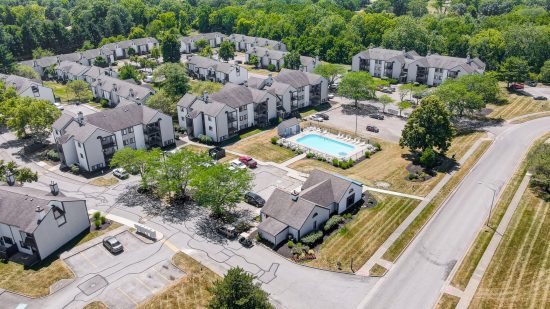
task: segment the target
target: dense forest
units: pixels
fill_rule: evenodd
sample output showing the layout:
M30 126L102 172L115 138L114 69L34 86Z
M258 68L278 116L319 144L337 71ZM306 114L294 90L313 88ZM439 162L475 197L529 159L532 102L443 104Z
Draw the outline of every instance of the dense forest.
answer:
M41 0L34 1L0 0L0 58L26 59L43 55L71 52L80 49L92 48L113 40L151 36L161 39L167 33L188 34L192 31L207 32L239 33L281 40L291 49L310 56L319 55L322 60L337 63L350 63L352 55L370 46L382 46L395 49L416 50L419 54L434 53L463 57L467 55L478 56L487 63L489 69L497 70L505 58L518 57L528 62L531 72L538 73L546 60L550 59L550 0L421 0L377 0L371 4L366 0L194 0Z

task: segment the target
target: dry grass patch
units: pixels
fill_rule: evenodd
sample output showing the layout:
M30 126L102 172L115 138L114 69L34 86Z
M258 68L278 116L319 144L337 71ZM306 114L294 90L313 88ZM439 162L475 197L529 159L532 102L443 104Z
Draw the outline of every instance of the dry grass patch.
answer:
M458 305L460 298L456 296L445 293L443 293L435 307L437 309L454 309Z
M251 156L265 162L272 162L281 163L297 155L293 151L288 149L271 143L271 138L278 136L276 128L271 130L256 134L225 148L226 149Z
M404 158L409 153L408 149L403 149L398 145L390 142L380 141L382 150L363 161L346 170L335 167L328 163L310 159L299 160L288 167L307 173L314 169L321 169L330 172L335 172L362 182L367 185L372 186L376 186L395 191L422 196L427 195L445 174L440 173L435 177L423 182L412 182L407 179L408 172L406 168L411 162ZM454 138L452 145L447 153L450 155L455 154L456 160L459 160L466 152L484 133L478 132ZM388 188L380 185L384 183L390 184Z
M525 117L515 120L510 123L514 124L518 124L544 117L548 117L550 116L550 112L543 112L541 113Z
M540 112L550 112L550 101L539 101L535 100L531 97L525 96L519 96L515 94L510 94L508 98L509 103L502 105L494 105L490 104L486 107L494 110L487 116L493 118L501 118L505 120L511 119L520 116Z
M177 308L181 309L196 308L205 308L212 297L208 289L212 287L214 282L222 278L221 277L186 254L179 252L172 257L172 262L185 273L184 277L174 284L168 287L163 291L148 300L139 306L139 308Z
M104 303L100 301L95 301L88 304L83 308L86 309L108 309L109 307Z
M191 144L187 145L186 144L185 148L194 152L198 153L203 152L207 152L208 150L208 148L207 147ZM217 161L220 162L229 162L239 157L230 153L226 152L226 156Z
M466 176L469 171L488 148L491 144L491 141L483 141L473 154L461 167L445 185L435 197L419 214L383 255L383 259L394 262L398 258L401 253L414 238L415 236L441 205L449 195L462 180Z
M471 303L471 307L476 308L548 308L550 304L550 233L550 202L542 200L533 189L527 189L522 197L521 201L499 246L491 262Z
M377 206L373 208L369 208L360 210L356 217L337 232L335 232L322 244L315 260L311 261L308 265L320 268L339 271L337 263L341 263L341 271L351 272L360 268L401 223L419 203L419 201L400 197L377 194L373 194L379 202ZM353 269L352 271L350 263L353 258Z
M378 264L376 264L369 270L369 274L370 276L379 277L384 276L388 270L384 267Z
M89 182L89 184L97 186L107 187L112 186L118 183L119 181L117 178L113 177L97 177Z

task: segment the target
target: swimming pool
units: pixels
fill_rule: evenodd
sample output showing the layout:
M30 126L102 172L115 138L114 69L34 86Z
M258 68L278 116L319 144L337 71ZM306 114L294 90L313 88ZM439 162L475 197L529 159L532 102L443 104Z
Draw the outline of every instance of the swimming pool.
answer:
M306 134L295 141L309 148L337 157L343 157L349 155L356 150L356 147L346 143L342 142L323 136L316 134Z

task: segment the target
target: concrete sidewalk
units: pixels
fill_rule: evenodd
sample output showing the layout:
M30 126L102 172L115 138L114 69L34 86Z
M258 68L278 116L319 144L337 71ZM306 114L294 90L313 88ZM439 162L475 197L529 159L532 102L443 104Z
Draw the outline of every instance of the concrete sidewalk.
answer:
M464 309L468 308L470 304L493 257L511 220L520 202L523 195L529 184L532 175L528 172L524 177L521 183L497 228L490 242L478 264L456 308L459 309Z

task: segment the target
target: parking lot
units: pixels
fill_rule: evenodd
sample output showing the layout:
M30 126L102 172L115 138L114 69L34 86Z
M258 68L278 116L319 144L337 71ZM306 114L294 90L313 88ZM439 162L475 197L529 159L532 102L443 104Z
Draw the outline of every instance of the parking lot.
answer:
M371 136L387 140L393 142L398 142L405 124L405 120L396 116L385 116L384 120L373 119L365 115L359 115L357 118L357 128L359 134ZM356 116L343 113L342 107L339 107L324 113L329 116L329 120L322 121L323 123L336 128L342 128L340 129L355 132ZM366 130L366 125L371 125L375 126L379 129L379 133L370 132Z
M539 96L543 96L547 98L550 98L550 87L545 86L541 85L535 86L537 87L532 87L525 85L525 87L523 91L525 93L528 95L535 97Z
M71 268L78 278L91 273L96 273L121 262L134 252L146 245L136 237L127 231L115 236L121 242L124 248L122 253L115 255L107 251L101 243L93 246L72 256L65 259L65 261Z

